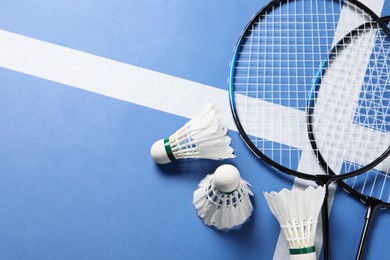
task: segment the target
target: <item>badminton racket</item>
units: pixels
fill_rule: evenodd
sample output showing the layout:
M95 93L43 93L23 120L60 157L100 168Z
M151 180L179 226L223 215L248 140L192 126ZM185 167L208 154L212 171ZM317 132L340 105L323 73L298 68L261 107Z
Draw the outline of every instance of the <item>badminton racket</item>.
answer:
M332 47L353 30L361 24L368 24L367 27L374 27L385 35L389 35L388 29L372 11L356 0L318 0L314 1L296 0L276 0L271 2L257 13L250 21L242 33L235 48L229 76L229 93L231 108L234 120L243 140L254 154L271 166L284 173L300 178L314 181L318 184L327 186L332 181L358 175L370 169L381 162L390 152L387 145L366 142L367 147L349 145L341 136L356 136L353 128L339 128L334 125L335 118L345 111L340 107L339 111L331 110L317 122L315 129L321 129L325 137L315 136L322 145L314 150L308 135L308 118L317 118L321 113L306 113L310 93L313 85L313 81ZM336 165L341 165L345 158L354 157L355 153L371 154L370 159L351 171L338 171L336 167L323 167L316 155L317 151L326 156L327 162L331 161ZM324 259L330 259L330 248L328 236L327 204L325 199L323 209L323 229ZM337 104L341 101L355 101L345 93L339 91L336 95L331 95L326 102L331 102L327 105L332 107L332 103ZM357 68L354 66L345 70L351 81L358 81L358 72L352 71ZM315 100L312 110L317 111L317 106L323 95L314 94ZM334 171L337 175L330 175L330 170ZM321 86L321 92L326 88ZM362 135L355 138L364 138ZM347 85L352 88L357 86Z
M374 168L358 176L338 182L344 189L365 204L367 208L365 218L365 222L356 256L356 259L363 259L364 251L371 225L376 213L378 209L382 208L386 209L390 208L390 160L387 159ZM375 78L371 79L368 84L363 87L365 105L362 107L368 111L364 114L370 114L370 117L363 121L355 117L367 128L376 129L380 134L376 136L379 138L390 131L390 87L389 83L390 71L390 64L388 56L390 55L390 47L386 41L374 39L376 49L383 48L379 56L371 58L368 64L368 71L372 71L371 64L376 66L375 71L381 70L382 72L375 75ZM358 162L346 161L342 165L341 172L350 172L362 166ZM381 19L389 26L390 16ZM379 42L382 46L376 46ZM378 84L377 80L383 82ZM375 50L375 54L380 53ZM373 58L377 61L372 62ZM324 166L327 163L323 161ZM373 74L369 72L367 75ZM366 49L362 48L359 51ZM362 29L364 25L359 28Z

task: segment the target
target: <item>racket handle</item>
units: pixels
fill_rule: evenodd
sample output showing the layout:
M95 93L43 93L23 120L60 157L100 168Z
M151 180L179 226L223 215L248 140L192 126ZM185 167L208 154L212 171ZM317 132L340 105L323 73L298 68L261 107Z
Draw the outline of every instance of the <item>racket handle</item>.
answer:
M328 208L328 185L325 185L325 196L321 211L322 213L322 228L323 240L323 244L324 260L329 260L331 259L330 252L330 248L329 229Z
M364 258L363 257L364 251L368 236L368 234L370 230L372 222L373 219L377 209L380 207L382 202L374 198L368 197L366 204L368 205L365 218L365 222L363 230L361 236L359 245L356 256L356 260L360 260Z

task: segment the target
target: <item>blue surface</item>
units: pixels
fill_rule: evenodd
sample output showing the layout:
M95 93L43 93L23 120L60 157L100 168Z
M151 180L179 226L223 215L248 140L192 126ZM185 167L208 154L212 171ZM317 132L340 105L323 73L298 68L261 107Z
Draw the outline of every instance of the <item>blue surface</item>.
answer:
M220 232L203 225L192 205L192 195L199 182L205 175L214 171L222 162L199 161L183 161L164 166L157 166L150 157L149 148L154 141L168 135L178 127L185 123L187 119L8 70L0 68L0 259L272 259L279 233L278 223L269 211L261 192L291 187L292 179L274 172L256 159L243 143L236 131L230 133L237 158L222 163L234 163L240 170L243 177L251 183L255 192L254 215L240 230L228 233ZM2 0L0 4L0 29L6 30L45 41L213 86L225 90L232 50L240 33L252 15L268 1L253 1L179 1L175 0L137 1L28 1L23 2ZM363 223L365 208L340 190L336 197L330 221L331 229L332 256L336 259L353 259ZM389 253L390 214L379 212L367 246L367 259L385 259ZM386 0L383 15L390 15L390 2Z

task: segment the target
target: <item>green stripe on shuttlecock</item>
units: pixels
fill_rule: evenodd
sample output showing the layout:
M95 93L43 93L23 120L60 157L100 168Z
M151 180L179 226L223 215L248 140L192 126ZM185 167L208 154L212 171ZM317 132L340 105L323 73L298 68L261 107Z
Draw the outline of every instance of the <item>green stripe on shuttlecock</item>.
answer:
M165 138L164 141L164 146L167 154L170 160L172 161L176 160L176 159L173 154L170 144L169 138Z
M315 246L311 246L313 247L299 248L293 248L289 250L290 254L293 255L306 254L310 253L315 252Z

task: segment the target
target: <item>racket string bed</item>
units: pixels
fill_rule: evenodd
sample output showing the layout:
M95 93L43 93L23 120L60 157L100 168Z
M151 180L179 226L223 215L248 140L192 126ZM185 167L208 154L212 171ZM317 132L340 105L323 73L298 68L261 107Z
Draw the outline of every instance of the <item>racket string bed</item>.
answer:
M359 155L363 158L367 158L372 151L377 150L381 151L383 146L383 139L388 143L388 140L382 138L375 142L376 135L371 136L374 132L365 131L358 127L369 128L376 130L379 121L373 122L372 118L378 118L378 111L380 112L381 108L377 106L378 101L372 98L368 99L372 91L377 92L383 92L383 86L374 85L375 89L370 90L370 75L368 75L368 82L360 89L356 88L346 94L355 98L350 100L343 97L346 95L344 88L347 84L356 85L362 85L355 81L349 83L351 75L342 71L335 79L329 79L330 83L325 81L326 75L321 78L321 88L325 88L332 91L327 95L332 96L328 102L334 106L332 107L327 104L323 106L327 109L330 108L334 109L334 112L329 114L337 116L332 118L332 124L335 125L335 131L331 132L331 136L327 137L327 131L316 131L316 141L319 146L323 141L327 146L326 141L339 137L341 141L337 142L346 147L339 151L356 151L355 155ZM334 65L336 69L354 66L358 67L352 71L356 73L361 73L361 69L357 65L365 64L368 62L360 58L354 59L360 51L360 56L368 56L362 55L360 49L356 48L345 59L341 64ZM325 98L318 96L316 104L316 113L320 112L321 103ZM324 119L326 115L322 116L321 114L314 117L318 120L329 121ZM371 149L358 149L354 147L355 145L364 148L369 146ZM322 122L318 122L317 129L321 129ZM335 75L329 68L325 73L329 73ZM329 165L332 165L332 160L326 160ZM350 111L349 115L341 109L343 108L347 109L344 111ZM352 78L359 78L355 74ZM349 119L350 123L343 123ZM365 155L359 151L366 151ZM357 47L363 46L359 43ZM322 113L329 113L329 111L325 111ZM330 151L332 147L326 148ZM335 156L334 159L336 159L340 156ZM368 47L361 50L370 49ZM337 100L333 97L338 96ZM320 138L321 134L325 136ZM375 149L373 144L377 145Z

